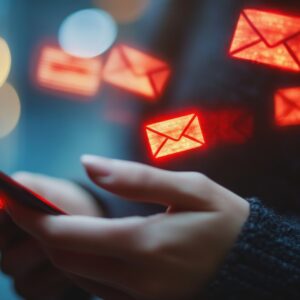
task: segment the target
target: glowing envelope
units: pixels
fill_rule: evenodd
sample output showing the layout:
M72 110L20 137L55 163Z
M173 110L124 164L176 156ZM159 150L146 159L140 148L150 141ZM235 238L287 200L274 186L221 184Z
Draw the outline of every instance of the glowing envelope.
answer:
M242 13L239 19L236 31L232 43L230 51L231 56L238 58L269 65L280 68L292 71L300 72L300 17L297 17L274 13L251 9L245 9Z
M254 126L254 118L252 113L250 110L243 108L229 108L231 109L226 109L211 111L202 112L202 127L205 133L206 144L209 146L214 146L222 143L237 144L241 144L246 142L253 136Z
M113 49L104 68L104 80L109 83L121 88L148 98L155 101L163 92L166 86L166 84L170 76L170 68L166 63L158 59L143 53L137 50L127 46L122 45Z
M18 123L20 117L21 111L21 106L19 98L14 88L10 84L6 83L0 88L0 138L3 138L11 133Z
M9 48L7 44L4 39L0 38L0 88L6 80L9 74L11 66L11 56Z
M295 87L297 88L293 88L283 89L278 91L275 96L275 116L276 122L278 126L283 126L300 125L300 87Z
M183 152L194 149L204 147L205 142L199 120L198 116L194 114L187 115L152 124L146 126L146 132L147 136L150 146L154 158L159 158Z
M68 53L75 56L86 58L94 57L102 54L110 48L116 39L118 30L116 22L113 19L107 12L99 9L85 9L74 13L67 18L60 27L59 34L59 42L61 47Z
M42 51L37 71L37 81L41 87L82 96L93 96L97 94L101 83L102 75L102 62L99 57L87 59L70 56L61 49L53 47L45 47Z

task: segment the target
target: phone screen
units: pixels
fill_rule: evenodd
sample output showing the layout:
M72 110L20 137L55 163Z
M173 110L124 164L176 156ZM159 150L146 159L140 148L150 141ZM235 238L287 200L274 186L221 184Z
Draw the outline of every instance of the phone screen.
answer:
M66 215L68 214L48 200L37 194L14 180L2 172L0 172L0 206L5 207L5 202L10 200L8 199L13 199L21 204L38 210L45 213L55 215Z

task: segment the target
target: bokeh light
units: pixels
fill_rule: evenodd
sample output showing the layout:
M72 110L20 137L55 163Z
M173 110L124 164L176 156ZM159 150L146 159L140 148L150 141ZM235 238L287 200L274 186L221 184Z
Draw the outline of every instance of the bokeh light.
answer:
M59 30L59 42L61 47L68 53L77 57L90 58L95 57L102 54L110 48L116 39L118 31L117 25L113 18L105 11L98 9L86 9L74 13L71 15L64 21Z
M273 13L252 9L245 9L242 13L239 19L234 37L231 46L230 53L232 57L268 65L286 70L300 72L300 64L299 60L300 54L299 42L300 38L300 17L288 16L284 14Z
M0 138L4 137L11 133L18 123L20 117L21 111L21 106L19 98L17 92L10 84L6 83L0 88Z
M4 39L0 37L0 88L6 80L9 74L11 66L11 55L9 47ZM0 130L1 132L1 128Z
M300 87L291 87L293 88L282 89L277 91L275 95L275 116L276 122L278 126L287 126L300 125Z
M45 46L42 50L38 64L36 78L39 86L56 91L59 91L85 97L92 97L96 95L99 90L102 80L102 61L101 57L89 58L81 58L75 57L66 53L61 49L53 46ZM71 98L77 100L79 99Z
M119 45L112 50L104 68L103 79L107 82L118 87L143 96L154 101L158 99L164 91L171 74L170 68L167 63L150 55L128 46L124 45Z
M96 5L103 9L107 11L114 17L117 22L122 24L131 23L139 19L144 13L148 7L151 1L147 0L94 0L95 5Z

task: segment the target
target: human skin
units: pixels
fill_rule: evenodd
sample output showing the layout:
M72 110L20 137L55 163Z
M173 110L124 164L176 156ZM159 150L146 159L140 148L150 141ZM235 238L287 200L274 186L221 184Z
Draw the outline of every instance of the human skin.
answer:
M16 292L23 298L27 300L43 299L48 300L61 300L66 299L66 291L76 288L72 282L57 268L51 263L39 241L19 228L3 210L0 213L0 239L1 269L4 273L12 278ZM90 216L102 216L101 209L92 197L86 192L78 186L66 180L56 179L41 175L26 173L18 173L13 176L15 180L31 188L31 189L47 198L70 213L74 215L82 214Z
M14 201L9 202L7 208L14 222L40 242L53 263L79 285L96 295L108 299L170 300L193 299L202 292L217 271L235 242L249 214L249 205L247 201L214 182L202 174L191 172L172 172L158 169L140 164L91 156L83 156L82 161L91 180L100 187L108 191L137 202L158 203L166 207L165 213L147 217L133 217L118 219L110 219L82 216L49 216L24 207Z

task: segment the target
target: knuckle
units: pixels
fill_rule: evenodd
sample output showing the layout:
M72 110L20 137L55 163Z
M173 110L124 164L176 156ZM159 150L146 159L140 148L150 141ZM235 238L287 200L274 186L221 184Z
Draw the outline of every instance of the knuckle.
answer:
M133 172L132 173L129 178L122 177L119 181L123 187L127 190L125 191L131 193L133 197L141 192L141 189L145 190L146 189L150 186L152 185L153 179L151 175L148 171L143 169L144 168L140 168L140 170ZM128 190L128 184L130 188Z
M198 184L199 185L205 185L208 181L208 177L202 173L196 172L188 172L187 174L189 179L194 182Z
M145 255L146 250L145 249L145 241L144 243L145 238L140 234L139 233L140 230L136 230L135 234L128 234L127 232L127 238L125 234L124 238L125 237L126 244L129 245L128 249L129 253L135 257L143 258Z
M159 238L156 234L152 234L154 233L150 230L146 224L145 227L140 228L137 232L136 236L135 237L135 246L137 250L138 254L139 254L143 257L151 259L156 258L163 253L165 253L167 250L164 243Z
M151 182L153 180L153 176L152 175L149 171L148 169L140 168L140 171L135 175L137 175L136 178L137 181L147 183L147 182Z
M41 232L40 235L45 246L47 247L51 247L55 248L55 247L59 242L60 238L59 231L55 226L55 225L49 222L47 224L43 224L45 225L41 228Z
M205 175L201 173L195 172L187 172L182 174L184 177L183 179L186 184L182 185L181 189L182 188L186 194L192 196L192 197L197 196L208 190L209 186L210 179Z
M134 255L138 255L141 253L142 245L142 240L139 234L137 232L139 231L132 232L134 231L128 230L123 232L125 233L121 236L120 235L120 240L124 241L124 245L128 245L126 248L128 252Z

